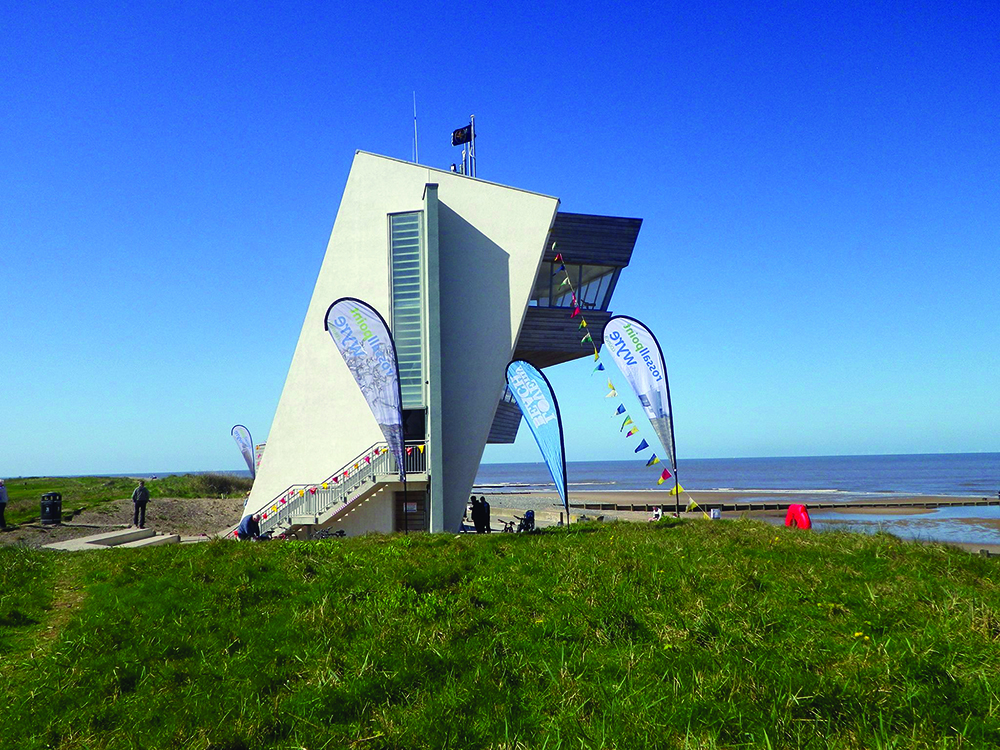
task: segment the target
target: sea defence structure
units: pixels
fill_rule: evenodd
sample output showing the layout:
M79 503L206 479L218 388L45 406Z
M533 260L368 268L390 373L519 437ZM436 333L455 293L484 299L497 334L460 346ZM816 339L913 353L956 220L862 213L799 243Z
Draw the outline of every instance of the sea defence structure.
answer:
M355 157L245 512L260 512L263 529L308 534L322 527L349 533L458 530L486 443L513 443L522 416L505 386L504 369L511 358L523 358L542 368L592 354L593 350L580 345L579 320L569 318L575 304L583 308L597 347L620 270L628 265L641 224L641 219L559 212L559 199L454 173L359 151ZM329 305L343 296L362 300L379 311L389 324L398 352L406 447L407 486L399 482L396 464L359 388L323 325ZM554 274L562 264L571 276L576 299L568 291Z

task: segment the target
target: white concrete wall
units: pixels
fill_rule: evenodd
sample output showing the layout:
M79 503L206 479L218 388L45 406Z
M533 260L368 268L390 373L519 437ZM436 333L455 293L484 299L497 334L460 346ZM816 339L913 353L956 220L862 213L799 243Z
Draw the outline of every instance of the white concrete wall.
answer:
M439 181L439 226L441 347L444 474L444 529L458 531L505 382L505 368L511 358L544 252L547 237L558 208L558 199L457 177Z
M441 209L439 216L442 365L445 476L431 479L445 482L445 528L457 529L485 444L504 379L503 370L512 353L558 203L555 199L358 151L353 164L267 442L267 448L246 508L250 513L266 506L289 485L320 482L383 437L365 400L324 327L325 310L338 297L351 296L365 300L390 320L389 296L388 213L422 210L425 183L438 183ZM391 528L391 506L386 513Z

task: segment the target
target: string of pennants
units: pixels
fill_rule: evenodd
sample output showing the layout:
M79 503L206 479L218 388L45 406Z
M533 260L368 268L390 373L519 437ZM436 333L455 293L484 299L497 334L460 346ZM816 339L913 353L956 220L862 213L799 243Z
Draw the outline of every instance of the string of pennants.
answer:
M557 269L552 273L553 277L561 273L565 276L555 289L560 290L568 287L572 304L572 311L569 318L580 318L578 330L585 332L580 342L581 347L588 344L593 348L594 362L597 363L592 372L592 376L599 372L604 372L607 379L608 392L604 398L618 398L618 391L601 359L598 349L588 328L588 324L583 314L580 302L561 253L557 253L554 260L559 264ZM628 438L639 434L639 429L628 414L624 404L619 403L611 418L624 417L619 432ZM634 450L637 455L650 448L649 442L640 436L640 441ZM673 476L668 469L663 468L657 480L657 484L661 485ZM660 458L653 452L646 461L645 467L653 466L661 463ZM670 490L670 494L684 492L683 488L678 485ZM557 244L553 243L554 250Z
M301 488L292 488L267 509L261 511L261 519L266 520L269 514L277 513L280 507L296 497L303 497L307 492L314 495L320 489L325 490L330 489L331 485L338 485L342 479L348 479L352 471L357 472L363 462L367 465L371 463L372 459L384 453L389 453L387 449L375 447L370 454L363 456L351 466L344 469L340 474L330 477L327 481L314 485ZM415 447L422 455L426 449L424 443L416 446L409 446L405 448L406 455L412 455Z

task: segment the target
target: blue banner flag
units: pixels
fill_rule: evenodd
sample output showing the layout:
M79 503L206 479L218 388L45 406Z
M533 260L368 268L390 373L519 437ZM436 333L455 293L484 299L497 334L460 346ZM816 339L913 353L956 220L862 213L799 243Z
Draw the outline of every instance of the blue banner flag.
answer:
M248 429L244 426L238 424L233 427L231 431L232 436L236 442L247 464L252 478L255 478L255 464L253 443Z
M650 446L644 438L634 451L636 454L648 448Z
M567 523L569 523L569 508L566 484L566 466L563 433L558 403L547 378L531 364L522 360L515 360L508 364L506 372L507 383L538 445L564 505Z
M405 481L404 438L403 434L400 379L395 345L384 318L373 308L360 300L352 298L340 298L329 306L325 319L325 327L343 357L348 368L356 380L396 460L401 481Z

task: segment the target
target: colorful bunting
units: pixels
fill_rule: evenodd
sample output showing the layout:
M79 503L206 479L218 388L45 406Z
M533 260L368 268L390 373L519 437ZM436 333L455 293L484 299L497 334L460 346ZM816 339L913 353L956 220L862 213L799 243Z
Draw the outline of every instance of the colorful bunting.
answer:
M328 483L324 482L321 486L324 490L328 489Z
M624 405L619 405L618 409L616 410L616 414L619 415L624 414L626 411Z
M594 361L598 361L599 357L598 353L597 352L595 348L594 359ZM602 366L600 369L604 369Z
M661 475L657 481L657 485L663 484L671 475L668 469L664 469Z
M280 499L280 503L282 504L286 504L287 502L287 501L284 497Z
M570 284L570 282L569 278L565 278L558 286L557 289Z
M578 330L583 329L587 327L587 323L585 319L581 317L581 321L578 327Z
M638 429L634 427L633 427L626 433L626 437L630 437L638 433Z
M555 262L562 262L563 258L563 256L559 252L555 257ZM555 244L553 244L553 249L555 246Z
M580 310L579 306L575 306L573 311L570 317L573 318L581 314L581 310Z
M333 477L333 482L335 483L339 483L339 478L337 477Z
M299 496L302 497L305 495L304 490L299 490L298 493Z
M370 464L371 460L372 459L368 456L365 456L365 460L367 464Z
M686 491L678 483L675 487L670 490L669 494L674 495L678 495Z
M317 488L315 487L310 487L309 490L310 494L316 494Z
M644 438L639 445L635 448L634 453L638 453L646 449L650 446Z
M588 332L581 340L581 344L586 343L593 343L592 335Z
M359 463L355 463L353 467L356 470L360 469L359 468Z
M411 455L414 447L410 446L406 448L406 453L407 455Z
M623 423L620 429L621 433L627 425L632 424L633 424L633 420L629 417L627 417L625 421Z
M657 457L655 453L651 457L648 462L647 460L646 466L649 466L654 465L660 462L659 458Z
M594 369L592 374L598 371L604 371L605 369L603 365L603 363L599 363Z
M424 444L420 444L419 446L418 444L418 449L421 454L423 454L425 450L425 446Z
M618 396L616 395L618 395L616 390L612 390L604 397L607 398L613 398Z

